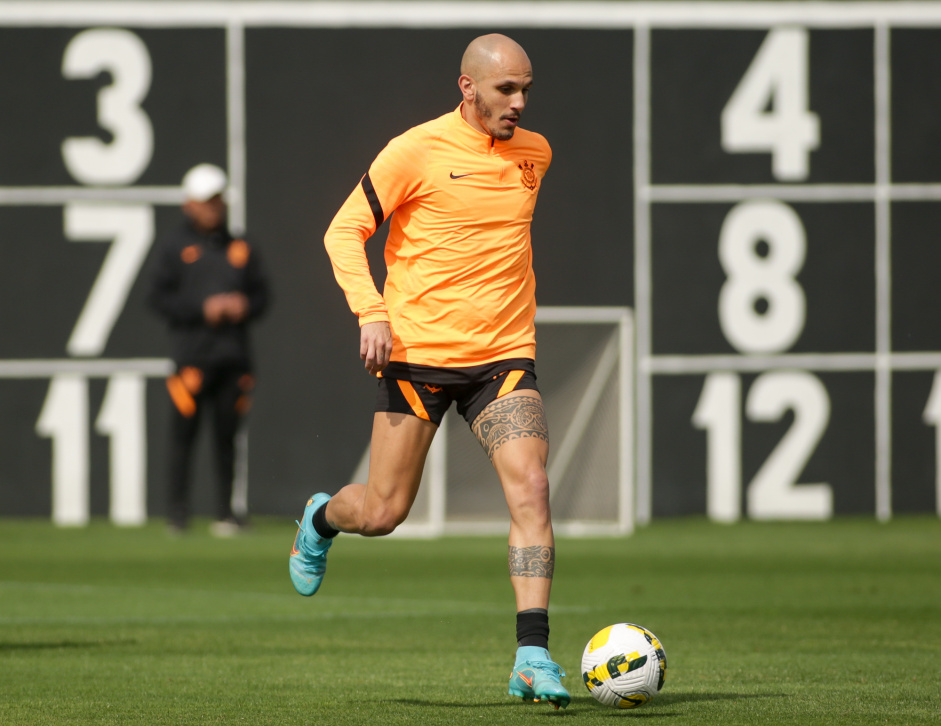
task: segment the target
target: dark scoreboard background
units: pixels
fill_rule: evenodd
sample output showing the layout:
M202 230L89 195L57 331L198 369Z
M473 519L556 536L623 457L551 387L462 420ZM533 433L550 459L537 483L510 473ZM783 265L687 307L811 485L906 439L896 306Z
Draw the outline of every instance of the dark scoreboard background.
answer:
M358 327L333 279L321 238L333 214L389 137L456 107L459 58L468 41L482 32L505 31L523 44L533 61L536 80L523 125L546 135L555 151L533 228L540 305L633 307L637 337L635 468L639 518L706 513L717 519L825 519L835 515L938 511L941 345L941 248L941 129L935 82L941 71L941 4L927 2L894 15L893 4L698 3L695 17L667 4L497 3L370 4L154 3L0 3L0 472L0 516L51 515L65 523L103 514L127 523L164 513L166 333L144 306L149 249L179 218L179 179L193 164L209 161L228 169L233 183L232 220L256 241L273 281L272 313L254 330L260 384L250 423L249 510L289 516L312 490L335 490L350 478L368 441L374 390L358 359ZM212 496L204 455L196 508L208 514ZM374 266L380 264L383 232L369 245Z

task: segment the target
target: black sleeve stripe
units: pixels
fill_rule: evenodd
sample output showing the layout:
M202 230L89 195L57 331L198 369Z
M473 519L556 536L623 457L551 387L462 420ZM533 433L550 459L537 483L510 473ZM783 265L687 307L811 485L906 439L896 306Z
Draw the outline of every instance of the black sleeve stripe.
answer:
M361 183L368 202L372 211L376 225L376 230L380 227L384 220L384 213L380 201L369 176L368 171L363 178Z

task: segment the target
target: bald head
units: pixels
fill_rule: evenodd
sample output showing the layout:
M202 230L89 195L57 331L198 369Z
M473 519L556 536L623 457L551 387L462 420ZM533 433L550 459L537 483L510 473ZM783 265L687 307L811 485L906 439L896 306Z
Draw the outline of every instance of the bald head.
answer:
M525 50L515 41L505 35L497 34L488 34L474 39L468 46L462 58L461 67L461 75L467 75L479 81L504 66L524 66L529 68L531 74L531 65Z
M509 37L499 34L489 34L474 39L468 46L462 58L459 85L463 96L462 115L472 127L497 139L506 140L512 138L527 100L533 77L531 63L524 49Z

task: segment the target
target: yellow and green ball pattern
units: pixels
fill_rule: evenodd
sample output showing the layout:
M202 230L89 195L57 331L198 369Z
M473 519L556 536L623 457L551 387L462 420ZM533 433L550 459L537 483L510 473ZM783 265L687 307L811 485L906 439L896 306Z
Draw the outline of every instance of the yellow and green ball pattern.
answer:
M586 646L582 660L582 674L585 684L592 696L602 704L620 708L635 708L651 700L662 688L665 680L667 663L663 647L655 635L644 627L630 623L618 623L604 628L593 636Z

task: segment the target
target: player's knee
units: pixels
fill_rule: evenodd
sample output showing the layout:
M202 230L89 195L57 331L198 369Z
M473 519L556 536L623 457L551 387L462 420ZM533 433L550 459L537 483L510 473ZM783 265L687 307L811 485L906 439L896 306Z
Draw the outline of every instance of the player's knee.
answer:
M395 529L396 525L386 521L371 519L364 522L361 526L361 535L368 537L381 537L392 533Z
M540 467L534 467L524 473L514 490L515 508L518 514L527 518L549 518L549 482L548 477L544 469Z
M529 498L535 503L548 503L550 490L548 476L544 467L534 467L527 470L524 481L524 488Z
M375 537L384 536L392 533L406 518L408 512L400 512L391 508L384 508L382 509L377 509L364 513L360 523L360 531L364 536Z

